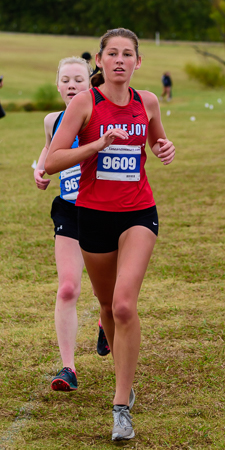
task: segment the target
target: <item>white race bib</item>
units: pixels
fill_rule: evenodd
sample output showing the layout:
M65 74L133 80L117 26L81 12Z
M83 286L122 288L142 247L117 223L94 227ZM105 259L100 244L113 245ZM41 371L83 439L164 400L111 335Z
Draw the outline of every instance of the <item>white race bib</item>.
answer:
M141 146L123 145L111 145L98 153L98 158L96 178L104 180L127 181L140 181L140 172L141 150Z
M61 197L62 199L71 201L76 200L77 196L78 196L79 182L81 175L80 165L77 165L73 167L65 170L60 173L60 179Z

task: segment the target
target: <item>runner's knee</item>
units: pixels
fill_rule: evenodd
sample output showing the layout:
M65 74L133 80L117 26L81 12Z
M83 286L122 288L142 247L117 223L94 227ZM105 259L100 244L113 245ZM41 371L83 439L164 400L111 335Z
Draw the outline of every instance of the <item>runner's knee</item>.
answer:
M70 281L66 281L60 286L59 287L57 297L61 299L63 301L68 301L77 300L80 294L80 284L76 284Z
M120 300L113 305L113 314L115 323L117 322L123 324L127 324L133 319L134 311L130 304L127 300L123 301L124 300Z

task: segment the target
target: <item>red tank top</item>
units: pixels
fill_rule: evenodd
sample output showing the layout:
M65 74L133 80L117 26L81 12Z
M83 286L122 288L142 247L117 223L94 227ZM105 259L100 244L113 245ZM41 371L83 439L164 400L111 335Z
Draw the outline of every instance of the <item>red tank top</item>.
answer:
M97 87L90 90L93 100L93 109L91 118L88 124L78 135L80 146L87 144L99 139L108 129L117 127L126 130L129 135L128 140L115 139L112 145L88 158L88 159L81 163L81 177L79 185L79 192L76 205L98 210L119 212L145 209L155 204L151 188L148 182L144 167L147 156L145 150L148 128L148 118L141 97L134 89L130 88L131 99L128 105L124 106L118 106L107 99Z

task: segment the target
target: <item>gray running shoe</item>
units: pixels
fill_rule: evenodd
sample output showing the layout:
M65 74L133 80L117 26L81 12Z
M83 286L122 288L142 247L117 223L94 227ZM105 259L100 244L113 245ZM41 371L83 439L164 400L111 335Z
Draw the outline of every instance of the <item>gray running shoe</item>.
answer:
M131 388L131 390L129 398L129 410L131 410L134 404L135 400L135 394L133 388Z
M129 408L127 407L115 405L113 408L114 425L112 435L112 440L116 440L129 439L133 438L135 435L134 431L132 427L132 423L131 416L129 412Z

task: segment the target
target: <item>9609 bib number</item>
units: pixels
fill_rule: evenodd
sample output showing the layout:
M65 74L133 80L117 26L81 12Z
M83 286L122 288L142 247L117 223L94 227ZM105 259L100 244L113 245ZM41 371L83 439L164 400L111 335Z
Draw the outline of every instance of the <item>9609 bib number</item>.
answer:
M103 167L104 169L108 169L112 168L113 170L117 170L121 168L121 170L125 170L129 169L130 170L134 170L136 167L136 158L132 157L128 158L129 157L121 157L123 158L106 156L103 159Z
M112 145L99 152L98 155L97 173L96 175L97 179L111 180L120 181L140 181L140 166L141 148L140 146L118 145Z

